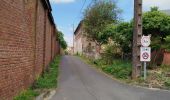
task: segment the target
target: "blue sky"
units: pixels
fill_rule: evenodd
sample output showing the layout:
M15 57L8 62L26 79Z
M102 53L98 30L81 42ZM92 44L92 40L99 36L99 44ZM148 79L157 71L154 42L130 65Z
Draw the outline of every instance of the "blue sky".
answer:
M83 17L83 12L86 7L90 4L92 0L86 0L86 3L85 0L50 0L52 8L52 13L58 30L63 32L64 33L64 37L67 42L69 46L72 46L73 34L73 24L75 29L76 28L78 24ZM117 6L123 11L120 16L124 21L128 21L132 19L133 15L133 1L135 0L117 0ZM143 10L146 11L152 6L157 6L161 9L170 9L169 3L170 5L170 0L143 0ZM83 4L85 6L82 8ZM84 3L85 1L85 5Z

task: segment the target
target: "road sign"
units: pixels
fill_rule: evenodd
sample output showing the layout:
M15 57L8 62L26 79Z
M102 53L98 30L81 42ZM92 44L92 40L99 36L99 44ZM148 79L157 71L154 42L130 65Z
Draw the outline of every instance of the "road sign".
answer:
M147 62L151 61L151 48L149 47L141 47L140 50L140 61Z
M142 46L146 47L150 45L150 37L152 36L142 36L141 41Z

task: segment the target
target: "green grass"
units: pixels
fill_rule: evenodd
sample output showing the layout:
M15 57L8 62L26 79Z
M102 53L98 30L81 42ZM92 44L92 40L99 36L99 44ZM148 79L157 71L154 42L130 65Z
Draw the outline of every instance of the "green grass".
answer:
M36 96L37 96L41 93L37 92L37 90L45 89L49 89L56 88L57 86L58 69L58 67L60 60L60 56L59 56L57 57L56 57L52 63L50 65L49 71L45 72L43 76L39 77L35 83L34 86L29 89L22 91L18 96L14 97L14 100L34 100Z
M117 60L119 59L115 60L114 59L113 64L109 65L102 66L102 70L107 73L110 74L119 79L128 79L131 75L132 70L131 65L131 63L127 61Z
M102 70L102 71L115 77L115 78L122 79L129 79L131 75L132 71L132 67L130 66L132 66L130 62L131 61L123 61L119 59L115 59L113 60L113 64L108 65L105 61L101 59L95 60L90 60L82 56L81 58L84 60L89 64L93 65L97 68Z
M43 77L41 77L36 81L35 88L41 89L45 89L56 88L57 87L57 83L58 69L59 59L61 58L58 57L54 60L55 61L50 64L50 68L48 72L45 72Z
M17 96L13 99L16 100L33 100L35 97L39 95L39 93L34 91L35 90L29 89L24 91L23 91L20 93L21 94Z

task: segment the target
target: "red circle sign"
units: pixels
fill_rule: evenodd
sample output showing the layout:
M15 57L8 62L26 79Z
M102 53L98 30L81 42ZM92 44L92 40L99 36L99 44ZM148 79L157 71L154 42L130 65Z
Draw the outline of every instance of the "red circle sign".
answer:
M142 55L143 59L148 59L149 58L149 54L146 52L145 51Z

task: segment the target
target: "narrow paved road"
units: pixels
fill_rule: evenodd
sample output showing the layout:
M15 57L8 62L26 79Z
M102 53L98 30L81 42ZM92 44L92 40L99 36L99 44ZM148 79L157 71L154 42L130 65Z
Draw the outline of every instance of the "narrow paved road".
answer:
M60 70L59 86L55 95L53 96L51 100L170 100L170 92L165 91L153 90L146 89L140 88L135 87L126 85L113 80L101 73L90 67L79 59L79 58L71 56L64 56L61 63Z

